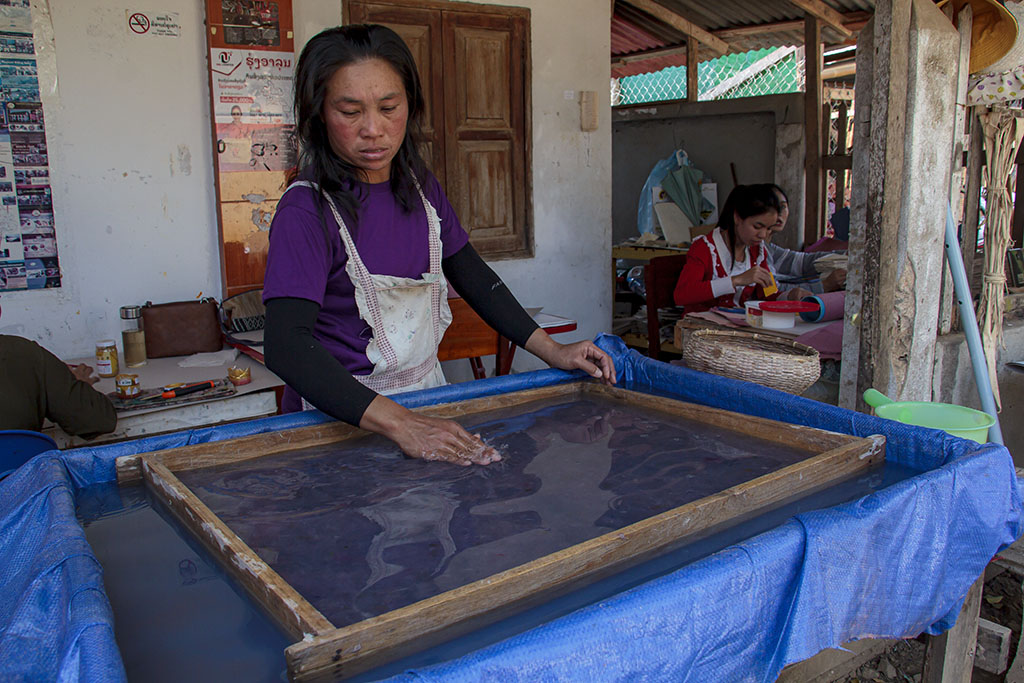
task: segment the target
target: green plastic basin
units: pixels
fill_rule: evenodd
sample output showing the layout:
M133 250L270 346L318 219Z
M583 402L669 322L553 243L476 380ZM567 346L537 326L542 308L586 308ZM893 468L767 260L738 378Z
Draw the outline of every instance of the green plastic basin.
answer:
M864 394L864 401L874 407L877 416L912 425L939 429L958 437L974 440L979 443L987 443L989 428L995 424L995 419L986 413L973 409L952 404L925 402L895 402L874 389L868 389Z

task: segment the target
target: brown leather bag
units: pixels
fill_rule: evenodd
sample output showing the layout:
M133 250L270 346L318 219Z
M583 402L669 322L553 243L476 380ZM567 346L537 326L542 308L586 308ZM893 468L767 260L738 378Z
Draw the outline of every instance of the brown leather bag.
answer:
M218 307L216 301L210 298L197 301L187 301L158 304L146 303L141 309L146 345L147 358L153 358L219 351L222 347L221 329L218 318Z

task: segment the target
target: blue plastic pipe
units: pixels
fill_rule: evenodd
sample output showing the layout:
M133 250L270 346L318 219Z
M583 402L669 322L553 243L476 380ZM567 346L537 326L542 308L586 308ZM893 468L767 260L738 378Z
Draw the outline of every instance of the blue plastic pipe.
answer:
M974 375L983 411L994 418L995 422L989 430L989 441L1003 446L1003 440L997 411L971 294L968 284L950 204L947 204L947 214L945 234L945 244L947 260L954 283L954 290L958 301L962 324L968 344Z

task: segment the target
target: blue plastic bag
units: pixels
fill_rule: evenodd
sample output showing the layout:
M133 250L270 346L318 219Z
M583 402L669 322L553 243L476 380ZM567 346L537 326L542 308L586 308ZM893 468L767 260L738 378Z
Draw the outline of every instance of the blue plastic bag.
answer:
M642 234L655 232L655 226L652 191L654 187L660 184L667 174L680 168L684 165L691 165L685 151L679 149L666 158L657 162L651 171L642 189L638 204L638 232Z

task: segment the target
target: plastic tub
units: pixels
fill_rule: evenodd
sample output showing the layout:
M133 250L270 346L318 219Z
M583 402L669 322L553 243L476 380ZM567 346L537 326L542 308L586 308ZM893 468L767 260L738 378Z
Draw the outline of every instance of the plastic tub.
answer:
M908 424L942 430L954 436L973 440L979 443L987 443L989 428L995 424L995 419L986 413L973 409L952 404L927 402L896 402L874 389L867 389L863 396L866 403L874 408L877 416Z
M768 329L785 329L794 328L797 314L810 311L818 310L818 304L800 301L747 301L745 305L747 322L753 327L762 327Z

